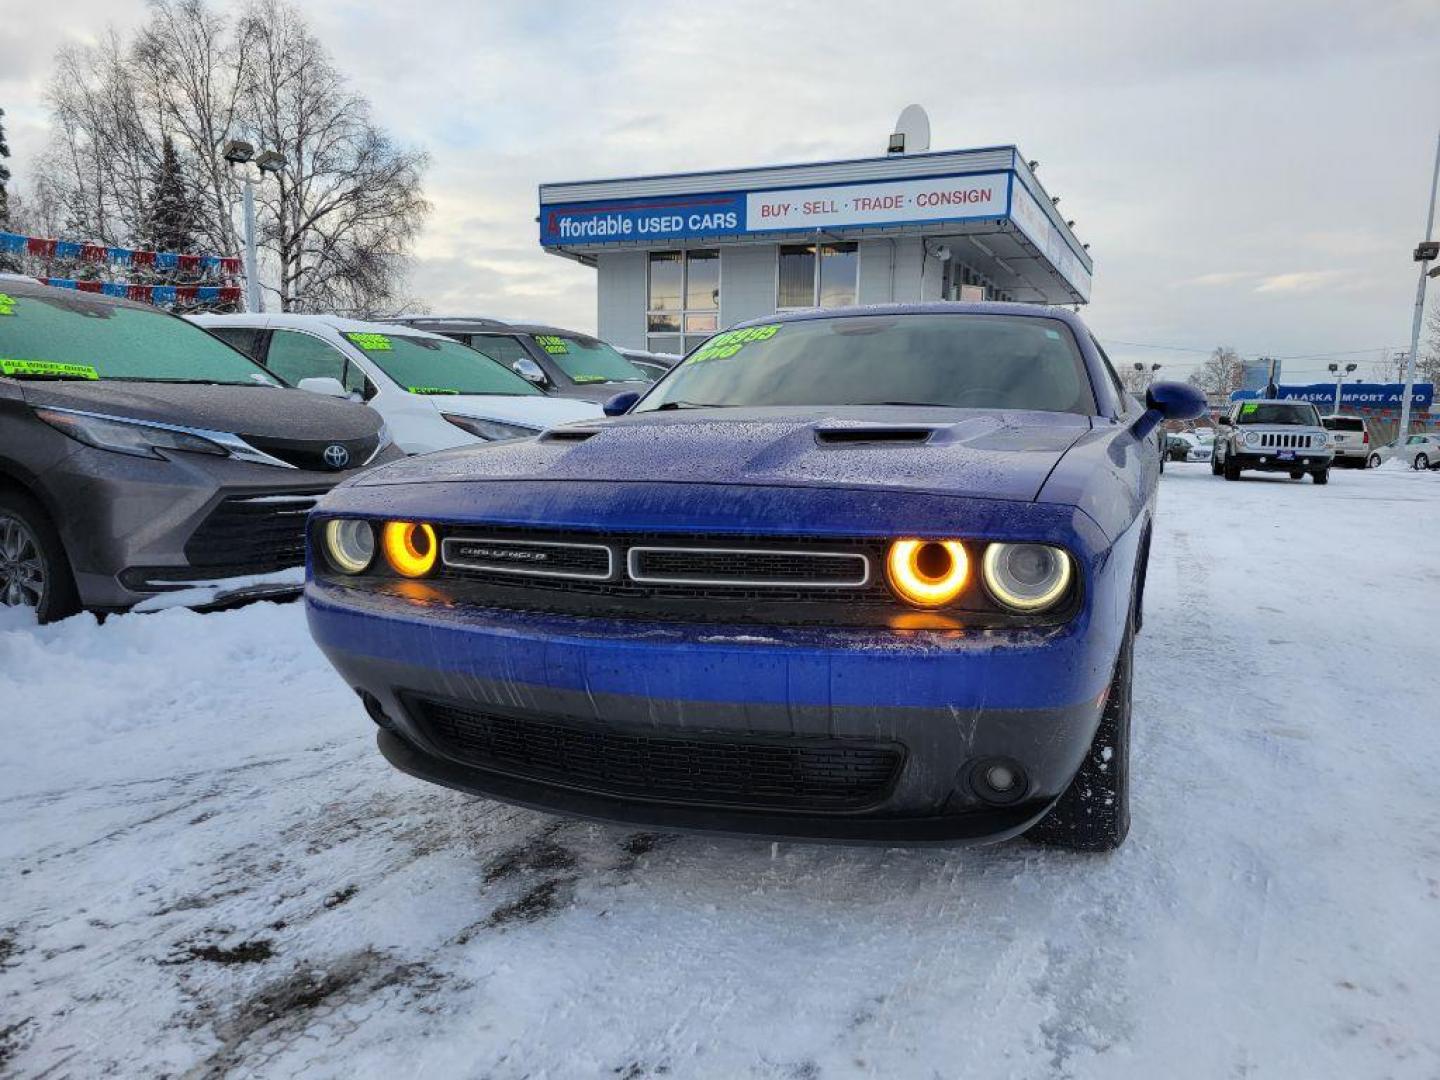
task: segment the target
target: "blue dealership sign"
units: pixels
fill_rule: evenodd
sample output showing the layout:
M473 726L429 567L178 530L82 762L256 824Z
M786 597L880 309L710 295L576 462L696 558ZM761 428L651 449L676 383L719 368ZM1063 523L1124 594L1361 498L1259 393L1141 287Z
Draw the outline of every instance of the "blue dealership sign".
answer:
M1397 410L1401 408L1404 394L1404 383L1354 383L1342 386L1340 402L1341 408L1380 410ZM1279 385L1278 398L1306 400L1323 409L1335 407L1335 383L1315 383L1304 385ZM1434 399L1434 384L1416 382L1412 387L1411 407L1415 410L1430 409ZM1253 390L1238 390L1230 395L1232 402L1257 397L1261 394Z
M744 193L722 193L565 204L541 205L541 244L546 245L615 243L712 237L745 232L746 226L746 202Z

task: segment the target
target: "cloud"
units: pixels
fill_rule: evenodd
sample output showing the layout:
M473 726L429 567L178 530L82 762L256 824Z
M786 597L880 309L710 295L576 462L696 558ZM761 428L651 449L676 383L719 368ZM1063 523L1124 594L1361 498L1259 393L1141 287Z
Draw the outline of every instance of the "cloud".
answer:
M436 208L417 246L411 290L433 309L541 318L588 330L596 323L594 272L539 250L535 221L538 183L879 154L899 108L914 100L928 106L936 148L1017 143L1039 168L1096 259L1095 294L1086 315L1103 339L1290 354L1385 344L1406 338L1414 285L1409 257L1428 185L1436 116L1409 103L1440 99L1440 76L1430 46L1440 35L1440 5L1410 0L1368 3L1230 0L1079 4L1042 0L1024 6L891 0L879 20L873 4L834 0L822 8L795 0L740 0L720 5L442 0L410 5L306 0L302 10L393 136L433 154L425 187ZM142 0L71 0L26 12L26 55L44 57L76 33L98 34L106 20L133 23L145 15ZM39 125L45 121L33 70L0 103Z

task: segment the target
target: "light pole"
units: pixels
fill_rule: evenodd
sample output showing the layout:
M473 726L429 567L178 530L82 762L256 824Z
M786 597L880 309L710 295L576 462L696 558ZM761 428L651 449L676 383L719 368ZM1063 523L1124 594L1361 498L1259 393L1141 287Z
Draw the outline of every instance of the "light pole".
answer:
M1135 362L1133 366L1135 371L1146 374L1145 386L1148 390L1149 385L1153 382L1155 372L1161 369L1162 365L1158 363L1154 363L1147 368L1142 362Z
M1344 377L1357 369L1357 363L1347 363L1342 370L1337 363L1329 363L1328 370L1336 376L1336 385L1333 412L1339 414L1341 406L1342 386Z
M1397 433L1397 442L1403 440L1408 434L1411 404L1426 290L1428 263L1440 256L1440 245L1432 241L1437 184L1440 184L1440 136L1437 136L1436 157L1427 207L1427 221L1424 240L1414 251L1414 260L1420 263L1420 267L1412 326L1410 349L1405 368L1400 423Z
M258 278L254 196L254 178L247 168L242 174L243 196L244 261L246 285L245 290L246 312L257 313L263 310ZM232 168L253 162L262 174L268 172L277 173L285 166L284 156L273 150L263 151L257 156L253 145L243 140L230 140L223 148L222 155Z

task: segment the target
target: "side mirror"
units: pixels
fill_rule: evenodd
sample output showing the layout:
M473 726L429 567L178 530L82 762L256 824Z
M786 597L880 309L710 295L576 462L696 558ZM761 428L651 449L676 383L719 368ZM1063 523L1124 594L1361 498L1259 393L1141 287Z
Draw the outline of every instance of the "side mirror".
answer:
M330 377L308 377L300 380L296 387L303 390L321 395L349 399L350 393L337 378Z
M1148 410L1158 413L1162 419L1179 421L1193 419L1204 414L1207 406L1204 394L1191 384L1169 381L1153 383L1146 391L1145 405Z
M618 416L626 414L638 401L641 395L638 391L624 391L613 396L604 403L602 407L605 416Z
M511 368L514 372L533 384L543 387L549 385L550 380L536 361L529 357L521 357L512 363Z

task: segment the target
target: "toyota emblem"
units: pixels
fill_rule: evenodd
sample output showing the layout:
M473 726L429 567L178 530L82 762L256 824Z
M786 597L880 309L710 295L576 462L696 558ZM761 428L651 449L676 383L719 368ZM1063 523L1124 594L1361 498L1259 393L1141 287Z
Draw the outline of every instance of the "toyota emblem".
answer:
M341 444L331 444L324 449L322 457L327 465L336 470L343 469L349 462L351 453Z

